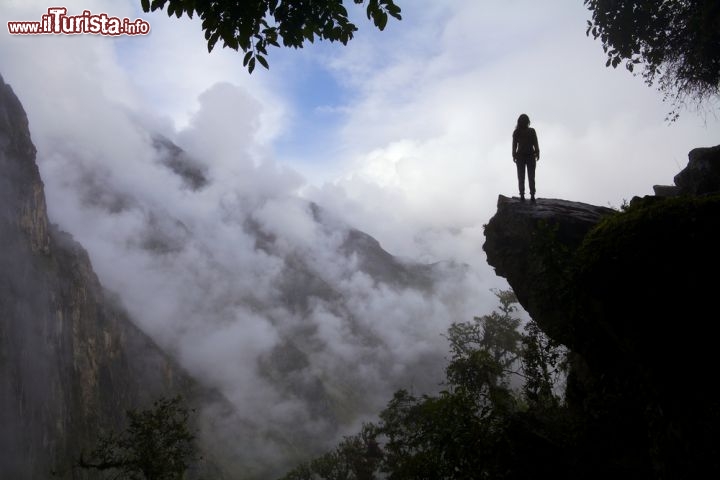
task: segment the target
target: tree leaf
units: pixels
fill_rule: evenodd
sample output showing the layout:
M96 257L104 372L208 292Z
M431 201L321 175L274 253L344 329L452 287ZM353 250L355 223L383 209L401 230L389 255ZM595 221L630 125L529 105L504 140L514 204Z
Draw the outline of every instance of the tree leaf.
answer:
M269 66L267 60L262 56L258 55L256 58L261 65L267 69L269 69Z
M399 20L401 20L401 8L393 3L391 2L386 5L386 9L388 13L389 14L395 18Z
M376 17L375 20L375 25L382 31L386 27L388 19L388 15L384 11L380 11Z
M218 40L220 35L218 31L216 31L212 33L208 39L208 53L212 52L213 49Z
M251 58L253 53L252 51L248 51L245 55L243 61L243 65L244 67L247 66Z

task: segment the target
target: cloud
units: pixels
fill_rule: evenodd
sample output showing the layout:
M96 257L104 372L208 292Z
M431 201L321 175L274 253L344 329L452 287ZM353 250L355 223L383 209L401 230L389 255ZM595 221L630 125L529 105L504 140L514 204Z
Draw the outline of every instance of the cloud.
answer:
M351 78L358 91L346 106L347 116L338 129L339 154L334 172L308 189L307 195L336 208L336 213L373 233L392 251L408 252L417 258L445 258L449 254L472 264L480 257L478 249L430 251L442 230L448 240L460 236L479 245L484 241L480 227L493 214L497 194L517 195L516 179L510 153L511 133L519 113L528 113L539 135L542 156L536 176L540 197L565 198L616 207L634 195L652 194L653 184L670 184L692 148L717 143L718 118L710 118L706 125L690 111L672 126L663 122L667 109L657 92L624 70L606 69L601 45L585 36L587 12L581 2L557 2L542 5L535 2L458 2L429 7L439 20L434 23L421 13L430 3L415 2L404 7L408 17L385 33L364 36L327 63L340 79ZM423 232L432 232L432 243Z
M177 105L191 106L183 121L180 106L147 116L151 73L173 68L183 44L157 58L146 52L137 61L150 69L142 73L122 59L130 47L101 37L44 37L35 42L14 38L2 47L9 60L4 74L16 89L28 112L52 220L74 235L87 249L103 285L118 293L139 326L179 359L190 372L224 394L237 410L229 415L245 434L243 459L261 470L284 465L290 442L296 451L325 446L359 421L378 412L394 389L404 386L433 389L440 380L445 342L440 335L451 321L467 319L476 312L476 298L455 293L473 291L481 281L474 276L439 270L434 293L380 279L361 271L359 254L346 245L353 223L338 220L323 207L313 207L299 192L308 185L300 173L274 159L271 142L273 101L267 102L264 91L219 77L190 99L199 81L192 72L184 82L173 78L166 81ZM169 153L158 150L154 129L179 144L206 175L208 182L193 190L163 159ZM211 414L218 406L210 406L206 412L210 422L219 423ZM161 37L162 28L153 23L153 35ZM150 38L149 43L165 45L164 38ZM9 16L28 19L17 9Z

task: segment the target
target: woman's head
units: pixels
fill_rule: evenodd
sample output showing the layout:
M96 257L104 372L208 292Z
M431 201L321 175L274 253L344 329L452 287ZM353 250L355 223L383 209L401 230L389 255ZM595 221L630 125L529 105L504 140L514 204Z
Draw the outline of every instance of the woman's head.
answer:
M523 113L518 117L517 124L517 128L528 128L530 124L530 120L528 116L528 115Z

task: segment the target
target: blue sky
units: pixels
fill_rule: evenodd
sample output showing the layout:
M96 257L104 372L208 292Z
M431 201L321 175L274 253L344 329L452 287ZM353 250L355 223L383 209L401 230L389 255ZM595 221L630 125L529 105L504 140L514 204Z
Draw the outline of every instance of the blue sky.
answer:
M691 148L717 144L720 136L716 102L705 116L689 110L673 125L663 121L669 109L658 92L624 70L606 68L601 45L584 34L589 14L580 0L535 1L419 0L401 2L404 19L379 32L365 19L362 7L348 6L360 29L349 45L318 43L301 50L270 50L270 71L260 68L248 76L239 53L218 47L208 55L199 22L140 12L137 1L75 0L66 5L71 13L87 9L119 16L142 16L153 26L150 36L118 39L87 36L12 37L2 33L3 74L21 96L37 135L61 135L52 113L75 100L77 119L63 118L63 130L81 123L103 104L121 106L179 142L201 107L201 96L218 84L230 84L253 105L247 111L205 116L217 120L217 137L231 140L239 135L233 124L249 117L246 142L255 163L267 162L298 175L295 194L320 202L344 220L375 235L388 250L426 261L451 258L484 267L482 226L492 214L498 194L517 195L509 136L519 113L528 113L539 134L542 156L538 169L538 195L616 206L636 195L651 194L653 184L672 184L672 177L685 165ZM3 19L37 20L48 6L43 0L11 0L0 7ZM205 158L219 172L234 162Z

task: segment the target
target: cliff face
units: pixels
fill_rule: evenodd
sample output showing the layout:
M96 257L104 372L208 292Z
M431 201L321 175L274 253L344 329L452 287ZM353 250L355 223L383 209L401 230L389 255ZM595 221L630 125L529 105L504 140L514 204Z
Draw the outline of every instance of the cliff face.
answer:
M558 276L563 277L562 268L571 251L577 249L590 229L594 227L603 217L615 213L611 209L582 203L556 199L538 199L535 204L500 195L497 212L485 227L486 242L483 247L487 254L489 264L494 267L497 274L508 279L521 304L550 336L564 344L572 343L563 309L559 309L557 303L547 301L558 293Z
M702 188L689 179L698 172L693 152L689 168L696 172L679 175L679 192L702 192L706 195L635 198L624 212L559 200L540 200L536 206L500 197L497 214L487 224L485 249L490 265L511 284L521 303L546 333L570 348L572 363L567 391L568 413L577 424L579 451L587 464L594 465L595 475L631 475L641 478L692 478L706 471L719 472L717 464L720 402L705 386L717 371L716 342L720 328L717 324L716 282L712 280L720 267L720 255L714 233L720 230L720 195L705 188L710 183L702 176Z
M189 381L150 340L132 324L124 313L102 289L83 248L67 235L48 223L42 182L35 161L35 149L31 141L25 112L11 89L0 77L0 426L0 470L3 478L22 479L49 478L52 470L72 478L84 478L82 472L70 469L72 459L92 444L100 432L120 427L127 409L146 406L158 396L188 390Z
M343 224L318 205L284 198L218 203L217 219L155 202L113 181L114 174L83 169L83 164L68 162L74 201L83 206L76 218L93 218L97 214L110 216L131 212L142 224L137 228L115 231L118 241L104 247L125 249L127 265L139 265L133 280L148 274L142 288L121 292L123 303L140 323L147 311L160 312L162 322L179 335L164 346L196 374L197 387L135 325L98 281L86 251L67 234L48 222L44 194L25 112L10 87L0 80L0 471L15 479L47 478L53 469L72 479L85 477L68 466L103 431L119 429L128 408L146 408L156 397L183 393L197 409L200 447L215 454L202 470L220 469L247 478L270 478L294 463L327 449L327 442L360 417L374 413L398 385L410 376L419 388L435 388L442 352L428 347L396 348L427 337L423 332L436 326L416 320L414 313L396 313L394 321L375 324L388 307L401 301L415 309L420 302L448 317L460 302L445 293L445 284L464 274L458 266L410 264L390 255L370 236ZM215 186L207 168L165 138L149 136L155 162L177 177L179 189L193 201ZM305 223L300 236L287 239L288 229L275 217L286 207ZM215 349L215 341L227 330L233 339L222 338L227 347ZM153 296L146 293L170 286L175 293ZM397 336L385 336L386 324L395 325ZM254 346L249 338L258 338L269 346Z

